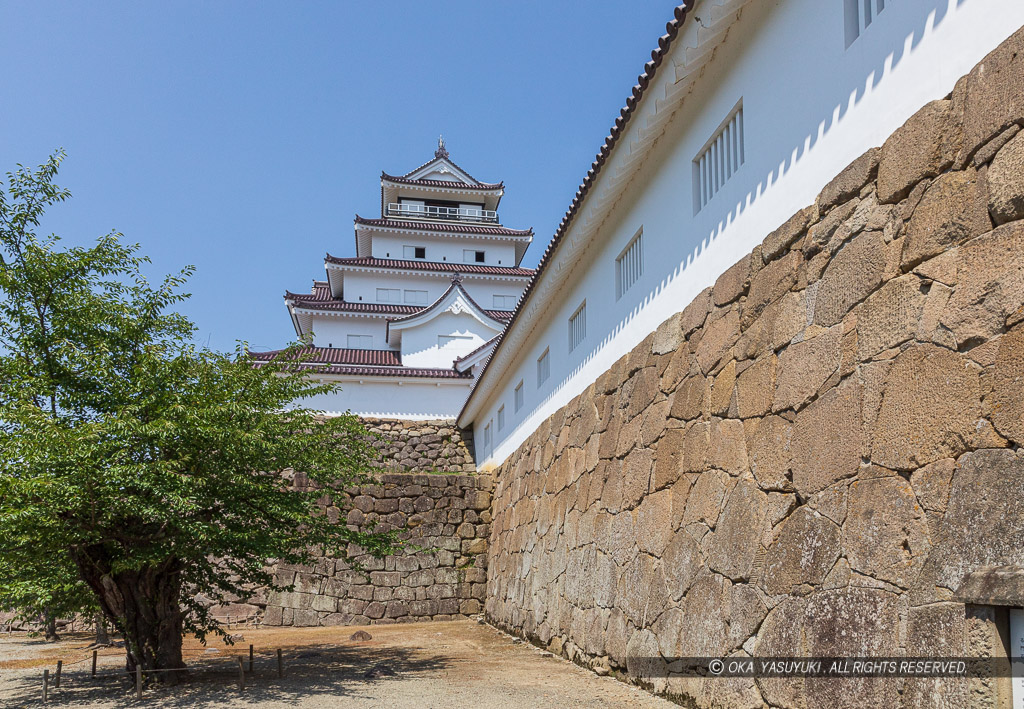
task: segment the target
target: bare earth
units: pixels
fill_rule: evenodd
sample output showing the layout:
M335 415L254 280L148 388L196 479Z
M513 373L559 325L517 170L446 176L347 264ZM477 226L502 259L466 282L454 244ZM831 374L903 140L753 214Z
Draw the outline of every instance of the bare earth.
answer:
M472 620L362 627L241 629L244 640L229 648L222 640L210 641L211 653L191 638L185 644L186 663L194 667L186 684L171 688L145 688L142 703L135 698L134 686L124 675L123 651L112 647L101 651L97 678L91 678L91 636L77 635L53 645L20 634L0 636L0 707L42 706L42 671L47 668L53 676L58 658L64 662L60 689L51 688L49 706L94 707L156 706L163 707L288 707L294 709L321 707L387 707L503 709L549 707L673 707L639 689L593 673ZM254 672L246 675L245 691L238 690L238 654L247 657L250 642L255 646ZM286 677L278 680L276 650L283 648ZM348 638L359 629L372 634L370 641L354 642Z

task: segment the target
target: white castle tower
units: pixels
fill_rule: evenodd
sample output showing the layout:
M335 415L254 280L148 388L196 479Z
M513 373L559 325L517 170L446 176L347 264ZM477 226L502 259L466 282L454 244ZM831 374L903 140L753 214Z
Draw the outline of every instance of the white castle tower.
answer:
M304 354L314 377L340 383L340 390L328 398L303 403L330 413L350 412L364 416L409 419L455 418L468 395L479 364L485 361L534 271L519 266L534 232L502 227L497 211L505 185L478 181L452 161L441 138L433 159L403 176L381 175L381 218L355 218L355 257L325 256L326 281L315 281L309 294L286 292L285 300L298 337L310 343ZM255 360L267 360L279 352L252 353Z

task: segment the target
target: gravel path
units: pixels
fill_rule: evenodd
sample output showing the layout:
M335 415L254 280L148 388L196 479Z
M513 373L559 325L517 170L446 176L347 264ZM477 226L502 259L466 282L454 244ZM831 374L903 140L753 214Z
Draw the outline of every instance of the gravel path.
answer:
M551 707L674 707L639 689L606 677L601 677L474 621L449 622L355 627L241 630L244 639L232 647L210 642L218 651L209 652L193 641L186 643L186 662L208 666L192 673L188 683L172 688L146 688L142 702L136 701L133 686L118 670L123 667L123 651L106 649L100 663L100 678L90 678L91 651L85 635L53 645L25 637L0 638L0 707L41 707L41 680L43 668L55 669L57 658L65 661L60 689L51 690L49 707L123 707L134 706L181 707L287 707L291 709L322 707L387 707L503 709ZM248 653L249 642L256 647L255 672L247 677L245 691L237 690L237 655ZM283 679L277 679L275 648L283 647L287 673ZM373 635L370 641L352 642L349 637L360 628Z

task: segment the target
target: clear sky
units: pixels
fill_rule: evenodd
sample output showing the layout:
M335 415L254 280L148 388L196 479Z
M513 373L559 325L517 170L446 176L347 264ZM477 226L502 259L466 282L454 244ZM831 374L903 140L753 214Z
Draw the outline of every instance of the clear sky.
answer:
M69 153L58 181L73 192L72 200L52 210L42 229L79 244L118 229L154 260L153 276L195 264L186 313L199 325L199 341L226 350L242 339L258 350L276 348L296 337L281 298L285 289L307 292L313 278L324 279L323 255L354 255L353 215L380 216L379 172L404 173L431 158L441 132L454 160L481 181L506 181L500 216L507 227L533 227L537 236L523 263L534 267L667 23L675 3L658 0L444 0L336 2L0 2L0 172L40 163L58 146Z

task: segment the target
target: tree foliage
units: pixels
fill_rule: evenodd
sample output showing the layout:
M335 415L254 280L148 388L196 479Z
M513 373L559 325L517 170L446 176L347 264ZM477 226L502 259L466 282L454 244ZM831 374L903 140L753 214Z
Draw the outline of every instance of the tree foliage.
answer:
M0 551L0 598L20 584L47 585L46 569L74 569L114 628L126 638L128 668L165 669L181 668L181 637L187 631L202 637L220 627L200 599L225 600L259 586L279 589L269 569L274 560L308 564L316 553L346 558L351 544L381 556L395 544L390 534L356 532L327 519L317 501L331 488L363 481L375 454L359 421L353 416L326 417L293 404L331 389L308 378L309 370L288 353L264 366L253 366L242 346L230 354L195 346L193 323L172 309L188 297L180 291L191 268L151 286L142 273L149 261L114 232L90 246L64 248L57 236L40 237L35 233L46 208L70 196L53 183L63 154L59 153L35 170L18 167L0 193ZM291 485L291 470L301 471L309 485Z

